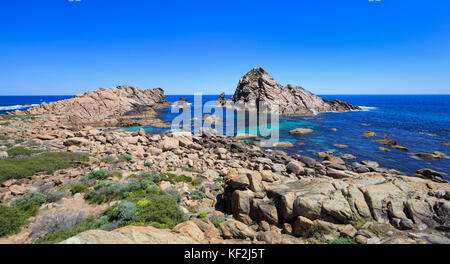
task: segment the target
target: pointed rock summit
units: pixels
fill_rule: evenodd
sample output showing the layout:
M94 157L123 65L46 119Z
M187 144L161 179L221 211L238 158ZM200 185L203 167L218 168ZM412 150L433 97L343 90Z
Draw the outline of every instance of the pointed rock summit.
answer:
M362 110L358 107L336 99L332 101L325 100L319 97L299 86L293 86L289 84L284 87L273 79L262 67L253 69L240 78L238 85L234 94L229 100L225 101L223 96L217 101L217 105L226 106L228 102L237 105L245 104L250 106L257 107L259 102L264 102L270 110L275 103L279 105L280 115L300 116L307 115L311 115L317 112L322 112L335 111L340 112L352 110Z

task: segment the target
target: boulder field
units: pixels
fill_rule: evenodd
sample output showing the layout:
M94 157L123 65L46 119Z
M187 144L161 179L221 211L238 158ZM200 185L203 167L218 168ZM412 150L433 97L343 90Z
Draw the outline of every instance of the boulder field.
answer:
M161 134L150 134L142 129L134 132L111 128L98 129L90 126L75 127L60 124L47 115L30 117L25 116L11 121L0 133L11 138L23 138L23 142L13 145L31 147L44 151L89 153L89 161L76 164L72 168L56 170L52 173L41 172L29 177L4 181L0 190L0 200L5 203L21 197L28 192L49 185L55 190L60 190L95 170L101 169L110 172L106 179L120 183L126 181L130 175L148 171L170 174L196 179L196 183L189 181L160 182L159 187L163 189L172 188L181 196L179 207L189 218L171 229L157 229L151 226L137 227L131 226L119 227L110 231L100 230L89 230L62 241L65 243L328 243L345 239L353 243L448 243L450 204L450 186L439 177L443 175L427 168L417 172L424 178L402 175L397 171L380 167L376 162L368 161L349 163L349 160L334 156L330 153L323 153L321 160L297 154L290 156L280 150L265 150L238 139L214 135L214 133L194 134L187 131L171 131ZM38 213L19 234L0 239L3 243L29 243L43 234L34 227L43 226L50 212L81 211L87 215L92 215L118 203L114 201L95 206L83 201L82 196L66 193L62 200L43 204ZM118 162L107 162L111 157L119 157ZM205 194L197 199L199 188Z

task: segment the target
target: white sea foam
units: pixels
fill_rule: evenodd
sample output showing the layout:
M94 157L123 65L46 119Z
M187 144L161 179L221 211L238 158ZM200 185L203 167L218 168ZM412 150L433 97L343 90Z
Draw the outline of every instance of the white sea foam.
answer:
M358 106L360 107L362 111L368 111L372 110L377 109L377 107L363 106Z
M4 106L0 106L0 111L16 110L25 108L34 107L38 106L40 104L33 104L29 105L18 105Z

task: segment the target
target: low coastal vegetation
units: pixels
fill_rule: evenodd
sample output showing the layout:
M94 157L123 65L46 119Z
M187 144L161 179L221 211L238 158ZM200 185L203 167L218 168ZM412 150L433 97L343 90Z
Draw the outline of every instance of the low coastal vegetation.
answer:
M116 203L105 210L98 217L89 217L77 223L69 228L62 228L46 234L34 241L37 244L49 244L58 243L81 232L93 229L112 230L119 227L129 225L137 225L146 226L151 225L158 228L172 228L178 224L186 220L186 216L180 209L178 204L181 200L181 196L173 189L162 191L158 185L162 178L160 174L149 172L145 172L138 175L134 174L129 176L126 183L122 183L112 182L106 179L109 175L103 170L93 170L79 182L69 185L71 194L84 193L84 199L90 203L97 204L103 204L107 202L117 201Z
M44 194L37 192L30 192L23 196L12 201L9 207L8 206L0 205L0 237L6 235L17 233L20 231L20 227L28 223L29 218L36 215L38 211L40 206L46 201L46 197Z
M18 146L20 147L14 147L10 149L7 150L8 155L11 156L27 156L38 153L42 152L42 150L38 150L28 149L24 147Z
M103 170L94 170L77 182L60 188L59 192L69 189L72 194L82 193L87 202L98 204L113 201L119 201L106 209L99 216L85 218L75 214L65 220L73 223L72 227L63 225L55 230L37 238L33 243L40 244L58 243L81 232L94 229L112 230L119 227L129 225L150 225L160 228L171 228L186 220L186 216L180 209L178 205L182 197L173 189L162 191L158 185L162 178L160 174L149 172L145 172L138 175L130 175L127 183L119 183L106 180L108 174ZM48 188L43 188L38 192L30 192L19 198L13 200L7 205L0 205L0 237L7 235L18 233L23 225L27 225L29 217L35 216L42 204L51 200L50 196L40 192L50 193ZM76 221L70 218L77 218Z
M86 162L90 159L85 155L69 152L46 152L34 156L20 157L22 156L5 159L0 159L0 183L12 178L17 179L28 177L38 172L43 172L52 173L57 170L71 167L74 162ZM11 153L10 156L36 154L37 152L23 148L10 149Z

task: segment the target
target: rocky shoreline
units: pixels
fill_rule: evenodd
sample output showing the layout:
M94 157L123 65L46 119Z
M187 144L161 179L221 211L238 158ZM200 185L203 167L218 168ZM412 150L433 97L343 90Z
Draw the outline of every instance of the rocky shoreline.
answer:
M92 172L100 170L107 172L105 178L93 184L107 181L123 185L134 181L132 176L150 171L163 175L191 179L178 181L164 180L158 183L160 190L175 190L180 198L178 205L187 218L172 228L158 229L152 226L123 226L110 231L95 229L86 231L67 239L63 243L313 243L335 243L342 242L367 244L388 243L449 243L450 185L431 180L402 175L397 171L378 167L377 163L368 161L350 164L344 159L325 152L321 161L297 154L290 156L279 150L263 150L256 146L247 144L243 140L209 134L197 135L183 131L170 131L160 135L152 135L141 129L135 132L109 128L98 129L88 125L78 126L63 125L52 115L45 114L34 116L22 116L9 119L9 125L1 128L0 135L8 138L12 148L21 146L42 151L81 153L89 157L88 161L75 163L69 168L57 170L52 173L39 172L30 177L2 181L0 189L0 201L7 206L13 201L32 191L63 192L61 199L51 202L47 201L41 204L37 214L29 219L29 224L22 227L19 233L2 237L0 243L30 243L46 234L38 228L47 225L49 221L76 213L98 217L100 212L118 204L119 199L93 204L86 199L86 194L97 185L92 185L79 193L71 194L65 186L72 187ZM21 157L8 157L8 152L2 151L2 159L16 159ZM433 174L433 170L426 170L425 174Z
M381 167L374 161L351 162L355 157L349 154L334 156L332 151L317 153L319 160L297 154L291 156L278 149L266 149L257 142L245 142L251 135L239 134L234 137L221 136L213 128L202 128L198 132L170 130L162 134L151 134L142 129L134 132L121 129L117 127L150 125L164 127L169 125L155 117L156 110L168 106L161 88L143 91L127 85L108 89L103 88L64 100L0 116L0 243L258 243L277 244L334 243L338 244L435 243L450 243L450 186L444 179L443 174L427 168L419 170L416 175L403 175L399 171ZM301 115L324 111L345 111L359 108L340 101L326 101L299 87L283 87L274 81L263 68L251 70L242 78L231 101L264 101L270 105L277 100L281 103L281 115ZM296 135L312 133L312 129L296 128L289 132ZM221 94L217 103L225 107L229 101ZM174 105L181 108L189 106L184 98ZM204 122L217 123L213 116L203 116ZM291 143L279 142L277 147L292 147ZM372 131L362 135L367 138L375 136ZM385 139L380 144L396 144Z

